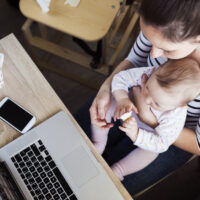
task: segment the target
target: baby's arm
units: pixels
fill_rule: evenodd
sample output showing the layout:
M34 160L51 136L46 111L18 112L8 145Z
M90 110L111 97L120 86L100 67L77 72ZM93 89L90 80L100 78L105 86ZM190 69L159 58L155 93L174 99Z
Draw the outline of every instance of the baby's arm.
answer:
M155 67L144 67L142 68L135 68L123 71L120 72L113 77L112 84L112 92L117 104L116 113L115 111L114 120L119 119L120 115L130 111L133 110L137 113L138 113L136 108L133 103L130 99L128 93L130 88L134 86L140 85L141 87L141 80L142 74L147 73L145 74L150 75L152 72L154 68Z
M185 107L186 108L181 107L183 108L178 108L172 111L163 114L158 121L159 125L155 128L155 132L153 132L147 131L141 128L138 129L138 132L136 140L135 139L134 144L141 148L154 152L160 153L166 151L171 144L173 144L178 137L182 130L184 126L187 112L187 108Z
M125 113L130 112L132 110L134 110L135 113L138 113L137 109L134 105L132 101L130 99L126 91L122 90L117 90L113 92L113 95L116 101L116 109L114 115L114 121L115 121L121 117L119 116Z

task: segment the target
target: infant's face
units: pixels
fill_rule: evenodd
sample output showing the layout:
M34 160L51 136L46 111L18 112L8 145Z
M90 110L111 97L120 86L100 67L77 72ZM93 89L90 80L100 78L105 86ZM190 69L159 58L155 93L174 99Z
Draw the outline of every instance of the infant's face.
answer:
M155 76L154 72L143 86L142 89L142 93L144 96L145 101L147 105L149 105L153 108L160 111L164 112L165 111L172 110L180 106L179 101L180 103L180 97L178 97L174 94L168 92L159 85L155 77Z

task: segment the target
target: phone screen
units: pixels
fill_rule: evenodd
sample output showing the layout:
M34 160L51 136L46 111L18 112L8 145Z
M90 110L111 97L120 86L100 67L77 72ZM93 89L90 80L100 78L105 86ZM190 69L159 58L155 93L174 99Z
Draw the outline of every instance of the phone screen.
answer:
M22 131L24 128L32 118L33 116L24 110L16 104L10 100L8 99L2 106L0 109L0 116L11 124L19 130Z

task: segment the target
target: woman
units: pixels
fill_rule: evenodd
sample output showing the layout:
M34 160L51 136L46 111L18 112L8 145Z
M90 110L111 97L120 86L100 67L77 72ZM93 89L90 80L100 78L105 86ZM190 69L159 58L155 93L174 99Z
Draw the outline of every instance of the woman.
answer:
M200 5L200 0L155 0L151 1L147 0L143 0L140 9L140 18L141 32L136 41L127 58L119 64L110 76L106 80L101 87L90 108L91 123L98 127L103 126L106 128L112 127L113 123L107 123L105 119L105 115L110 103L110 86L112 78L116 73L122 70L134 67L149 66L157 66L164 63L169 59L177 59L187 57L191 57L200 63ZM200 128L198 123L200 115L200 95L198 98L188 104L188 113L185 127L186 126L175 143L175 146L171 146L167 152L160 154L158 158L146 168L134 174L127 176L122 183L132 195L152 184L186 162L193 154L200 155ZM117 128L115 126L112 130L111 138L104 156L107 162L111 164L119 160L133 150L134 147L130 140L121 133L116 133ZM142 118L148 118L148 107L142 102L138 102L136 98L135 101L140 113L147 113L140 117ZM88 135L89 135L89 122L81 119L79 113L78 121ZM132 94L137 94L135 97L140 94L140 88L135 88ZM81 115L85 118L87 117L86 113Z

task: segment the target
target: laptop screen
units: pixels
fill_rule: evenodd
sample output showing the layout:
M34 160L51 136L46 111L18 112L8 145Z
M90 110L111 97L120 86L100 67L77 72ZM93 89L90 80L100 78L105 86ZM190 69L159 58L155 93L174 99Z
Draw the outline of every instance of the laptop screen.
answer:
M16 184L10 174L5 164L6 163L0 162L0 200L24 200L24 198L21 194Z

